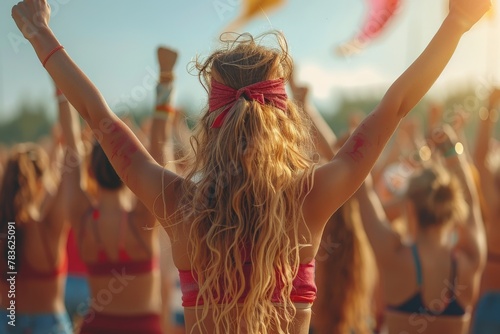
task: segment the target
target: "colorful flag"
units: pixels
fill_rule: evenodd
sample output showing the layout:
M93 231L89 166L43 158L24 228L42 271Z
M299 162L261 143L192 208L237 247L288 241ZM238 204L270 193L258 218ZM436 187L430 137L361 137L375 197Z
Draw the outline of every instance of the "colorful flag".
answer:
M389 21L393 18L399 7L401 0L367 0L369 9L364 23L359 33L350 41L339 46L337 50L341 55L348 55L358 53L362 51L366 45L380 35Z
M285 0L242 0L242 12L239 17L228 26L224 31L234 31L238 29L248 22L256 16L260 14L264 14L268 11L276 8L285 3Z

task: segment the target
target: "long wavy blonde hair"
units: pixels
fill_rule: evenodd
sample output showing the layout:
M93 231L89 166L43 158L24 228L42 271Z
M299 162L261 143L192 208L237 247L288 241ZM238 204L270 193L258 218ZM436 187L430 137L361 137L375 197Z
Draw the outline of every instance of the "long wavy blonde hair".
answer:
M313 163L309 121L302 111L289 99L286 112L269 105L240 98L231 109L221 128L211 128L214 121L224 108L210 113L206 110L194 130L192 139L193 153L189 164L191 168L184 184L185 196L182 203L183 219L190 224L189 251L193 270L196 274L199 287L197 321L193 329L204 332L203 321L211 317L215 324L215 333L254 333L287 332L295 314L295 308L290 299L292 284L299 265L299 248L305 246L309 238L299 240L298 226L303 223L302 202L312 186ZM235 89L270 79L283 78L287 81L292 71L292 62L283 36L277 32L254 38L246 33L226 43L203 63L197 62L200 80L209 94L211 78ZM278 42L275 48L263 46L264 36L274 36ZM244 263L251 263L251 274L247 278L244 271ZM279 306L271 301L274 291L279 291Z
M316 278L318 289L321 293L314 305L312 322L314 327L314 333L323 334L338 334L351 333L364 334L371 333L370 322L374 317L373 306L374 277L377 273L374 256L366 234L362 226L358 203L355 199L351 198L331 217L325 228L322 240L322 247L317 255Z

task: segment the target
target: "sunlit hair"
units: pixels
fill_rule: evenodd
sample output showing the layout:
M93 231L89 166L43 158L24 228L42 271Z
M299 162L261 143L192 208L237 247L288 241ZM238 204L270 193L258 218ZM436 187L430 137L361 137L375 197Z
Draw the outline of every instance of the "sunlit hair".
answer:
M100 187L109 190L117 190L123 187L123 183L111 164L109 160L101 146L96 142L93 147L90 159L90 168L92 172L92 176Z
M309 237L299 240L298 229L304 222L302 211L303 200L312 187L313 163L311 159L312 140L310 136L310 124L302 110L289 100L285 111L241 97L235 104L225 119L221 128L211 128L214 120L225 108L209 113L207 107L194 131L192 139L193 152L190 163L191 169L186 178L182 210L184 217L190 224L190 251L193 270L197 275L200 289L198 302L203 302L194 329L204 332L203 321L212 317L215 324L215 333L287 333L296 311L290 299L292 281L296 275L299 263L299 248L310 241ZM217 81L236 89L266 80L282 77L287 81L292 73L292 62L283 36L279 33L270 33L257 38L244 34L231 41L223 41L223 47L202 63L197 62L200 79L209 93L212 75ZM247 261L253 264L249 282L245 282L243 253L247 253ZM271 299L276 286L285 286L280 291L280 305L272 304ZM275 48L263 46L264 37L272 37L278 42ZM248 294L242 303L237 302L244 293L245 285L249 287Z
M317 256L316 273L316 283L320 293L314 305L312 323L314 327L314 333L323 334L334 334L355 333L359 334L372 333L370 326L370 321L373 317L372 301L374 285L374 274L376 270L373 252L360 220L358 202L351 198L332 216L325 228L320 249Z
M458 180L437 164L434 164L425 168L412 177L409 182L409 186L407 192L407 196L414 205L419 226L423 228L441 225L451 222L463 222L468 212L468 206L464 199L461 187Z
M6 163L4 177L0 191L0 232L3 236L1 240L4 244L2 248L3 254L3 258L5 261L8 248L5 236L7 236L8 228L8 222L15 222L16 230L16 265L19 266L19 262L22 258L21 253L23 249L22 245L23 243L24 229L31 218L28 209L36 198L44 172L48 169L49 161L48 157L45 151L38 145L29 143L15 145Z

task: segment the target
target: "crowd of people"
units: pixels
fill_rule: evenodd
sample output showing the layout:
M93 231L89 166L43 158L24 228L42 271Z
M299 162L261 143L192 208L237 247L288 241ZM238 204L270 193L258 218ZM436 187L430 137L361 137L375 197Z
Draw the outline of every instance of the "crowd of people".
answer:
M194 128L188 127L183 114L172 104L177 50L160 46L157 51L159 73L154 111L142 125L115 115L95 86L75 64L49 28L50 8L46 0L25 0L13 7L12 17L30 43L53 80L59 116L50 141L16 144L0 156L0 249L3 278L0 284L0 333L66 334L163 333L340 333L462 333L485 334L500 333L500 229L497 205L500 199L500 163L494 131L500 104L500 89L492 87L488 102L474 114L478 125L474 136L464 135L464 120L450 123L439 106L429 106L425 126L409 114L443 71L462 37L490 8L490 0L450 0L450 12L426 49L389 89L377 107L363 119L354 114L345 134L335 134L311 103L309 89L293 81L293 63L282 33L271 32L275 45L264 44L264 39L245 34L229 40L196 67L209 100Z

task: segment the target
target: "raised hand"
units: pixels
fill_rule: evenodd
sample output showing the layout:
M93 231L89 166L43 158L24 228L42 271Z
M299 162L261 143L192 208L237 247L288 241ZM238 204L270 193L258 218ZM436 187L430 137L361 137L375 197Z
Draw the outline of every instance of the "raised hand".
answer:
M175 64L178 56L177 52L171 49L164 47L159 47L157 50L157 55L160 68L160 82L170 82L173 80L173 76L172 71Z
M452 127L448 124L444 124L438 128L433 132L439 136L436 137L437 147L446 158L451 152L451 150L455 150L455 146L458 141L458 137L456 133Z
M302 85L298 85L296 81L295 80L295 74L294 72L290 78L289 83L292 93L293 97L297 103L301 105L305 105L307 101L309 94L309 88L306 86Z
M29 40L38 34L40 30L48 28L51 10L49 5L46 0L25 0L20 2L12 8L12 16L17 26L25 38Z
M492 108L496 107L500 102L500 88L494 88L490 94L489 99L489 106Z
M449 6L450 12L450 17L457 19L457 20L464 29L464 31L467 31L486 14L491 7L491 0L450 0Z
M293 96L296 101L299 105L305 105L307 101L309 94L309 88L306 86L293 86L292 91Z
M438 103L434 103L429 106L428 113L428 128L431 129L436 127L442 122L444 110L444 106Z

